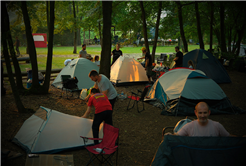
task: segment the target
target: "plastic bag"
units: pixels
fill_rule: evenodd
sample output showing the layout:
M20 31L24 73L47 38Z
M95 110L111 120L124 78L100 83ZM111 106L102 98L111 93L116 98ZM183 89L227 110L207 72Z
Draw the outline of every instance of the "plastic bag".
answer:
M80 99L84 100L87 96L87 89L82 89L80 95Z

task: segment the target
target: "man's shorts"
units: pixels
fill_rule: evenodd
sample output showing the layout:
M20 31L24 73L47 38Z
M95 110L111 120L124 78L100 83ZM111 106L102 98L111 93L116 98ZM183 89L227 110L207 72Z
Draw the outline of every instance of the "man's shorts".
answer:
M152 67L151 66L147 66L146 69L146 74L148 78L150 78L152 74Z

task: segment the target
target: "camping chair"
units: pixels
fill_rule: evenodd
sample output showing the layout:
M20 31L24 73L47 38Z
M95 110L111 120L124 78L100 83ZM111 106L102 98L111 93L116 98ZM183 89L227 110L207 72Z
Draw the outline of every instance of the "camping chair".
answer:
M79 137L83 138L84 144L89 154L90 158L90 161L85 165L89 165L91 163L94 165L93 161L96 159L102 164L105 163L111 165L113 165L113 163L111 159L112 157L115 153L116 151L116 164L117 166L118 152L118 146L119 136L119 129L112 126L108 124L104 123L103 132L103 138L89 138L81 136ZM86 143L89 140L87 139L94 140L103 140L98 144L90 146L87 146ZM93 156L90 155L91 152ZM100 159L101 157L101 161Z
M132 95L127 98L129 98L129 102L127 107L127 111L128 110L132 109L135 105L136 102L137 108L138 113L142 112L144 109L145 111L144 106L144 101L143 103L144 98L146 95L150 87L150 85L147 86L146 85L144 89L143 90L143 91L138 90L138 93L132 92L131 93ZM142 102L143 108L142 110L139 110L138 106L138 102ZM132 106L130 107L129 108L131 100L134 100L134 102Z
M62 92L64 87L66 91L67 98L68 100L68 96L67 91L69 90L73 91L74 90L78 90L78 86L77 85L78 81L76 77L71 78L71 76L69 75L61 75L62 84L63 84L62 88ZM72 95L73 97L73 92ZM78 97L79 99L79 94ZM62 98L62 95L61 96Z
M195 119L191 118L186 117L186 118L179 121L175 126L176 127L167 127L163 128L162 133L162 139L163 139L165 134L167 130L169 130L173 129L172 132L173 134L178 132L184 125L192 121L193 120Z
M167 60L167 54L161 54L159 59L158 57L157 60L158 65L160 62L163 62Z

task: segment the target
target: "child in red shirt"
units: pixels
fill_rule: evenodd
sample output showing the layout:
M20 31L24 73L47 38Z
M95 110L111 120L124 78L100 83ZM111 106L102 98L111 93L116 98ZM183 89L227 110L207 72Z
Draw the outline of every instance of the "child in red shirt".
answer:
M91 91L91 97L89 98L87 110L83 116L81 117L86 118L87 118L91 111L91 106L94 106L95 108L95 113L93 122L92 126L93 136L94 138L98 138L100 124L104 121L106 123L110 125L112 125L112 106L109 101L106 95L102 93L97 89L96 88L92 88ZM96 139L93 143L98 144L98 142Z

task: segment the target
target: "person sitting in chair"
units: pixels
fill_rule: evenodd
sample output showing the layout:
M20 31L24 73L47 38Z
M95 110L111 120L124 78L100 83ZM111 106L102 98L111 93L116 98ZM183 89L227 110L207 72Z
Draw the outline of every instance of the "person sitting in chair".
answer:
M99 56L97 55L95 55L94 60L94 62L99 68L100 66Z
M89 99L88 104L87 110L83 116L81 117L83 118L87 118L91 111L91 107L94 106L95 108L95 113L93 122L92 126L93 136L94 138L98 138L99 132L99 128L100 124L104 121L106 123L110 125L112 125L112 106L109 101L106 95L102 93L97 89L96 88L92 88L91 91L91 95ZM98 144L98 140L95 140L94 143L97 144Z
M220 136L225 137L230 136L229 132L227 131L226 130L219 122L213 121L209 119L208 118L211 112L207 103L203 102L199 102L196 106L194 111L196 116L197 116L197 120L190 122L185 125L176 133L173 135L184 136L198 136L203 137L203 136L207 137L211 136L216 137ZM167 133L164 135L172 135L171 133Z

